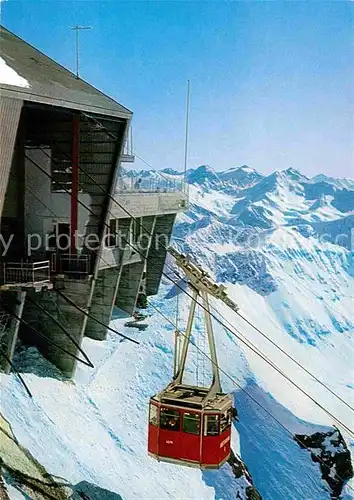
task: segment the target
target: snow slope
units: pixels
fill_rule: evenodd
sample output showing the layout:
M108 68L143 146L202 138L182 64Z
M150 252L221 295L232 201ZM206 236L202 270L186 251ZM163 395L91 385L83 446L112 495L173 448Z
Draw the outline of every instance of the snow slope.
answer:
M349 219L349 235L352 230L354 191L350 180L341 182L329 178L308 179L292 169L263 177L246 168L214 174L210 168L202 167L189 172L191 204L189 212L181 216L175 228L174 244L209 269L216 279L227 284L230 295L239 305L243 314L339 395L353 405L354 396L354 255L350 240L336 237ZM204 472L155 462L146 455L147 402L150 396L167 384L171 375L173 360L173 327L150 307L149 326L144 332L125 328L121 319L114 319L111 326L137 338L141 345L136 346L110 333L107 341L100 343L85 338L84 347L95 365L94 371L80 365L74 382L62 382L57 372L31 348L18 356L18 364L35 396L35 402L30 402L14 376L3 376L1 384L1 411L12 426L17 439L54 475L64 477L73 484L86 480L119 495L124 499L214 499L232 500L245 497L243 479L236 480L227 464L219 471ZM219 324L214 322L224 390L233 392L240 417L233 434L233 449L242 456L264 500L329 500L329 486L321 479L318 465L312 462L309 452L300 448L291 435L326 431L334 422L317 406L281 377L274 370ZM353 428L353 412L302 371L263 337L222 305L212 301L215 313L234 326L312 396L349 426ZM176 291L166 279L152 303L170 317L175 318ZM207 362L192 345L188 368L188 378L206 382L211 375ZM179 319L183 326L188 310L188 299L180 294ZM199 319L192 339L201 349L205 349ZM353 498L354 481L345 487L342 499ZM354 455L354 440L343 431L344 436Z

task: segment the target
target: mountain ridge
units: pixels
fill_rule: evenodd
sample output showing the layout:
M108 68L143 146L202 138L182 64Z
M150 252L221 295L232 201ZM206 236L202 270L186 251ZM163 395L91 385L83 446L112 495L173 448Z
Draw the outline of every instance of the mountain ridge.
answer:
M318 459L334 452L327 438L335 433L332 419L246 345L250 342L284 373L349 427L352 421L351 411L276 348L275 343L343 399L353 405L354 307L354 256L352 238L354 182L321 177L309 179L292 169L259 176L244 168L214 173L204 166L200 171L188 172L193 181L189 185L190 203L188 211L178 216L171 244L197 262L227 288L228 293L251 324L246 323L215 299L210 302L214 314L237 329L244 343L219 323L213 322L223 389L233 395L239 418L233 425L232 448L246 465L255 487L264 500L308 500L353 499L354 480L347 474L344 482L336 481L335 456L327 460L331 471L324 477ZM84 338L83 348L95 365L94 372L80 365L74 383L66 384L34 348L20 353L15 362L36 396L36 405L31 405L13 375L2 379L2 406L17 438L49 472L74 484L87 480L128 500L146 498L204 500L247 500L247 476L236 478L228 463L219 471L202 471L154 462L146 453L148 398L168 384L173 373L174 327L156 313L156 307L168 318L178 318L179 328L184 329L190 305L188 298L166 278L162 282L158 296L151 298L147 330L135 332L124 326L125 320L113 317L111 328L137 337L140 346L122 341L110 331L107 341L100 343ZM186 382L211 379L211 367L191 345ZM199 349L204 350L202 314L200 310L192 337ZM133 172L123 174L143 178L141 190L162 174L154 171ZM338 438L338 455L344 448L353 461L354 443L350 435L342 430L345 447ZM301 436L319 448L301 448L294 436ZM168 170L163 173L165 180L181 179L183 174ZM261 330L273 343L266 340L252 325ZM168 257L168 265L174 266L173 260ZM170 267L165 270L173 277Z

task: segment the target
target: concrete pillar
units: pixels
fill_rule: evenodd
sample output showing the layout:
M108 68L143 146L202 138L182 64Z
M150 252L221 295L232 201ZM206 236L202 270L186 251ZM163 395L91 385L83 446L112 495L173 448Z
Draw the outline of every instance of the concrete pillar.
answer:
M95 282L90 309L90 315L99 320L107 326L111 320L112 313L116 297L118 285L122 268L122 261L124 250L128 247L126 242L129 237L132 219L128 218L118 219L118 232L122 237L117 239L117 261L118 265L113 267L100 270ZM91 318L88 318L85 331L85 336L97 340L105 340L107 336L107 330L106 326L101 325Z
M106 269L99 271L95 284L93 299L89 313L95 318L101 321L104 325L108 325L111 319L113 306L114 304L118 279L119 271L119 267L113 267L115 268ZM107 328L91 318L88 318L84 336L97 340L105 340L107 336Z
M141 235L137 246L141 255L141 261L130 264L124 265L121 274L117 293L116 306L130 314L134 312L145 266L145 258L148 254L151 246L156 220L155 216L142 217Z
M156 222L153 235L152 243L147 256L146 277L146 293L148 296L157 294L161 279L166 257L166 247L169 244L172 232L176 214L168 214L164 215L156 216Z
M12 361L15 350L20 324L20 320L10 316L9 314L7 323L0 340L1 349L11 361ZM5 300L9 309L13 311L18 318L22 318L23 309L25 301L26 292L20 291L18 292L5 292L8 296ZM6 373L10 373L11 367L4 357L0 355L0 370Z
M46 313L31 302L27 301L24 311L24 319L46 337L47 341L25 326L21 328L21 333L25 342L35 345L44 356L62 371L64 375L70 378L74 374L77 362L70 354L83 359L82 355L72 341L58 325ZM70 304L53 290L36 293L30 292L29 296L32 301L36 302L55 318L74 339L81 346L82 340L87 320L87 316ZM82 309L87 311L87 303L90 296L92 282L91 278L77 280L57 277L54 282L54 288L58 289ZM51 340L71 354L63 353L59 348L52 345Z

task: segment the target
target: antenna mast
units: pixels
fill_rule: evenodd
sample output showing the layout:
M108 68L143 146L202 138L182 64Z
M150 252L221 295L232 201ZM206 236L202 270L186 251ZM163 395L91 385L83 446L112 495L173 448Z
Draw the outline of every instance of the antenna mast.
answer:
M187 89L186 110L186 117L185 138L185 145L184 166L184 184L186 187L186 173L187 169L188 151L188 144L189 124L189 120L190 100L190 80L188 80L187 85Z
M76 78L79 78L79 31L82 30L88 30L93 29L89 26L83 26L75 25L77 26L70 28L75 31L76 31Z

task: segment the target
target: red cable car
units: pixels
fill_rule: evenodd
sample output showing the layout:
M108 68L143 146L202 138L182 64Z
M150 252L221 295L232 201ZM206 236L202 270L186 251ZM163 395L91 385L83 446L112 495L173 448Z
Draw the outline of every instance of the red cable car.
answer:
M231 448L231 429L233 409L233 401L230 395L222 393L209 308L207 292L203 290L201 294L204 306L206 326L213 372L213 381L209 388L183 384L182 379L186 361L195 311L196 301L199 291L193 287L194 298L191 305L186 332L184 336L181 355L178 348L181 332L176 331L175 360L175 367L173 381L162 391L150 399L148 442L148 453L157 460L204 469L218 469L229 459Z

